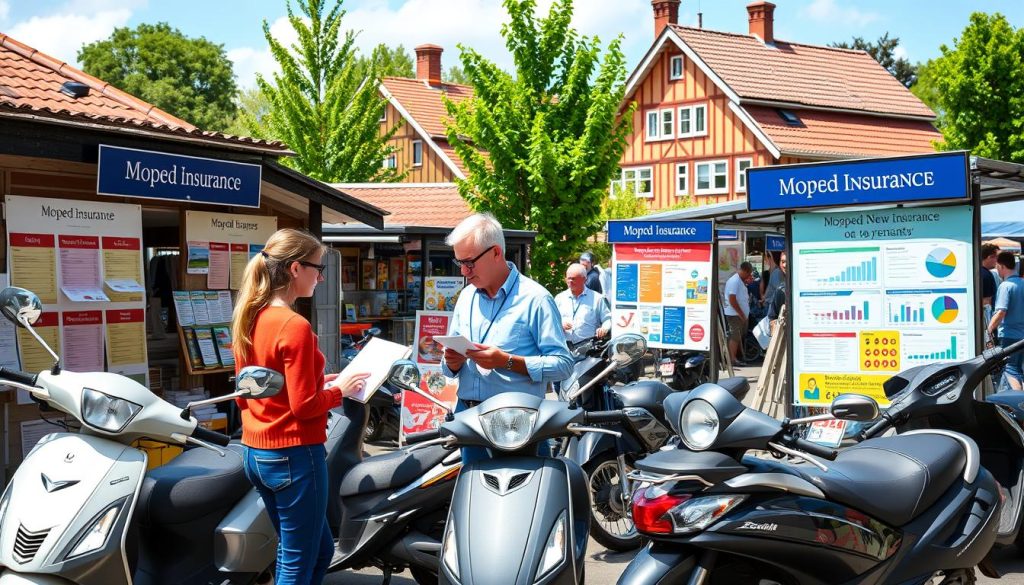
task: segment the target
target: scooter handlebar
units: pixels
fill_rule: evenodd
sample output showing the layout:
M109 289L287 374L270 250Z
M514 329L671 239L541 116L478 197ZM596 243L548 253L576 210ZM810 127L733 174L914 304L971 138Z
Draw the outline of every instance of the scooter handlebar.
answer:
M405 435L405 440L407 444L412 444L419 443L440 438L441 436L439 429L433 429L433 430L411 433Z
M30 386L35 386L37 382L38 374L34 374L6 367L0 367L0 379L4 379Z
M216 445L223 447L227 447L230 442L230 436L214 431L205 428L197 425L192 434L193 438Z
M617 423L622 422L625 417L624 413L620 410L611 410L609 411L598 411L586 412L584 415L584 420L586 424Z
M826 447L810 441L800 438L794 438L791 444L796 448L807 453L832 461L837 458L838 452L836 449Z

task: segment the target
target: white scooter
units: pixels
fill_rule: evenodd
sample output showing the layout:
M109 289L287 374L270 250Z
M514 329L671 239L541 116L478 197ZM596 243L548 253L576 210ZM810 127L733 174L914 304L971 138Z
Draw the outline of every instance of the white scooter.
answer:
M135 381L115 373L79 373L61 370L59 358L31 328L43 309L36 294L14 287L0 291L0 313L31 333L56 360L51 370L33 374L0 368L0 383L28 391L41 406L63 412L82 423L79 432L58 432L47 435L29 453L0 499L0 585L247 584L268 573L275 562L277 537L258 495L244 475L240 444L229 445L228 437L199 426L190 412L195 406L234 399L272 396L283 388L282 375L264 368L247 367L238 374L233 394L191 404L183 410L169 404ZM188 450L165 465L147 472L147 454L131 444L141 437L176 445L192 444L204 448Z

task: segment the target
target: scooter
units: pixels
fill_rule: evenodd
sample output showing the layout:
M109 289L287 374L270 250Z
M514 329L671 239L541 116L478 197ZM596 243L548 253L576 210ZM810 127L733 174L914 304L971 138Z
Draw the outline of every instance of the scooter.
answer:
M688 390L711 381L711 365L707 355L701 352L686 350L664 350L656 366L658 377L665 383L676 390Z
M414 447L434 445L486 447L493 457L466 465L459 475L444 533L439 580L441 584L471 583L479 585L553 583L584 583L584 557L591 524L586 475L570 458L538 455L538 445L552 438L600 430L592 424L622 422L622 411L589 412L562 401L546 400L524 393L502 393L453 416L437 429L407 437ZM613 355L638 356L644 353L635 346L637 335L610 341ZM615 436L617 431L603 430Z
M647 349L645 339L637 335L636 341L629 346L637 352L636 356L613 355L601 344L591 341L591 347L577 346L586 349L585 357L575 362L573 373L563 384L559 394L561 399L588 410L624 410L624 424L607 427L622 433L618 439L602 432L592 432L568 439L562 454L579 464L586 474L591 498L592 527L591 536L609 550L626 551L639 548L643 537L635 530L630 513L631 486L628 475L637 459L662 448L673 437L661 403L675 390L659 380L641 380L613 387L607 383L608 376L627 360L639 360ZM749 389L747 378L737 377L721 380L720 384L742 400Z
M1013 542L1019 532L1020 504L984 464L987 450L955 427L1001 437L1005 449L988 461L1005 466L1000 472L1011 479L1020 475L1021 432L1016 422L999 406L974 400L972 391L993 366L1024 347L1024 342L961 362L931 365L907 371L885 383L891 406L863 435L863 442L839 452L799 438L797 429L804 423L833 418L862 421L878 419L877 405L869 398L847 394L834 399L830 414L780 422L741 404L723 389L709 383L686 395L666 399L666 411L685 448L662 451L638 462L633 479L640 484L633 497L633 517L639 530L655 539L629 565L618 581L622 585L752 583L973 584L975 565L987 576L999 577L988 557L994 543ZM784 464L743 455L750 448L803 459L807 465ZM873 439L895 425L898 435ZM922 428L927 421L943 428Z
M229 445L229 437L199 426L190 409L235 398L262 398L274 395L283 387L283 377L262 368L244 368L236 378L235 393L190 404L183 411L158 398L145 387L127 377L105 372L78 373L60 369L60 359L31 328L43 309L38 297L25 289L8 288L0 292L0 313L32 334L56 361L51 369L37 374L0 368L3 383L26 391L45 408L61 411L82 423L80 433L58 432L43 437L21 464L0 500L0 584L64 584L97 585L176 583L251 583L274 565L277 536L254 489L245 477L239 449ZM147 453L131 445L139 438L202 448L186 451L166 465L146 472Z

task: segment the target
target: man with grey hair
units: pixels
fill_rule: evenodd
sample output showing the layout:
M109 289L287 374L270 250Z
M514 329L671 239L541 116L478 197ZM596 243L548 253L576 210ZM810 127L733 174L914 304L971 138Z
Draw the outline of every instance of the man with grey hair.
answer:
M456 264L467 281L467 286L456 302L448 333L467 337L476 347L463 355L446 347L442 367L445 375L459 379L457 411L470 408L499 393L512 391L529 393L539 397L544 397L549 382L561 381L570 375L573 361L567 348L559 312L554 300L544 287L520 273L514 264L505 260L504 238L501 224L491 214L475 214L460 222L445 240L453 248ZM463 448L463 461L468 462L486 456L483 449Z
M584 286L587 276L586 269L580 263L573 263L567 268L565 281L569 288L556 295L555 300L562 319L562 324L567 340L571 343L577 343L593 337L603 338L611 329L611 319L609 307L604 295Z

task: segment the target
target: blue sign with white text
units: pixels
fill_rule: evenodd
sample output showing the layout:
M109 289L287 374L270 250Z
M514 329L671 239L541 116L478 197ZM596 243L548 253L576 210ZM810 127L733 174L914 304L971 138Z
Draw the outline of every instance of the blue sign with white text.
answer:
M100 145L97 186L97 193L103 195L135 197L248 207L260 207L261 165Z
M717 236L720 241L725 240L738 240L739 236L739 230L718 229L716 230Z
M608 221L608 243L712 243L713 229L713 222L709 220L686 221Z
M766 251L785 251L785 246L786 244L784 236L772 235L765 235L766 243Z
M749 168L748 173L748 211L771 210L935 200L966 199L970 196L970 178L967 152L950 152L916 156Z

